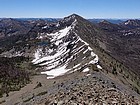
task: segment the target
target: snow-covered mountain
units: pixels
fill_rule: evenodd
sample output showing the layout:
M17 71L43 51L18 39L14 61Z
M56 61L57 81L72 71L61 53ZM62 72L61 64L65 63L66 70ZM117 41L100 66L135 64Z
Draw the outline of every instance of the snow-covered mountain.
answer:
M97 68L102 69L102 68L98 63L99 60L98 55L95 54L93 50L87 42L83 40L80 36L77 35L75 27L78 23L77 18L76 20L75 15L71 15L58 23L58 24L56 24L57 27L61 26L66 22L69 23L69 24L58 29L57 31L55 30L51 33L39 33L37 39L40 39L42 42L46 40L47 39L50 44L44 45L46 46L40 46L40 44L36 50L35 49L34 55L34 59L32 60L33 64L37 64L44 67L44 71L40 73L42 74L47 74L48 76L48 78L54 78L54 77L62 75L66 73L71 73L78 70L82 71L90 68L89 64L93 64L97 66ZM59 24L59 26L57 25Z

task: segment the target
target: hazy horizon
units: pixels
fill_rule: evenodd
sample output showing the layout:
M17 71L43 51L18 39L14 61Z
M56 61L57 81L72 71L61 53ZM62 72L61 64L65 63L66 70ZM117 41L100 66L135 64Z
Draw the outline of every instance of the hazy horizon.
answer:
M11 19L9 18L13 19L11 18L16 19L63 19L64 17L71 16L69 15L62 17L0 17L0 19ZM117 20L122 20L135 19L140 19L140 18L96 18L92 17L94 18L90 17L92 18L84 18L87 19L104 19ZM82 16L78 14L79 16L84 17Z

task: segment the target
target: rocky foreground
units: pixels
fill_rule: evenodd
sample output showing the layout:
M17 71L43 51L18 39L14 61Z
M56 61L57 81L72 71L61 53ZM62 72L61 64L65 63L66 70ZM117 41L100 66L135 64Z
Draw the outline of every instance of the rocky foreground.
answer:
M138 101L133 97L135 96L127 95L121 92L117 89L112 87L107 88L102 82L101 84L99 83L95 80L92 80L87 83L87 82L83 84L82 83L76 84L74 88L69 88L67 92L62 90L61 90L56 94L53 95L48 98L50 99L46 101L46 105L78 105L110 105L114 104L117 105L119 104L124 105L138 105ZM85 81L87 80L82 80Z
M22 103L18 103L15 105L140 105L139 99L139 95L135 93L133 93L130 89L125 87L125 85L116 84L116 82L107 77L103 74L100 72L90 73L92 74L85 73L83 77L77 75L77 77L76 78L76 74L72 76L74 77L70 79L68 76L69 79L60 82L54 81L53 86L50 87L46 89L46 91L41 92L38 94L36 95L34 94L30 97L32 98L23 99L23 101ZM39 88L43 87L43 85L40 87Z
M74 84L74 87L73 87L68 88L67 86L67 91L65 91L61 89L60 90L57 94L51 95L47 101L46 100L46 105L113 105L111 104L116 105L139 105L138 100L136 100L134 96L128 95L124 93L123 93L116 88L114 87L106 87L106 83L103 81L97 82L96 78L94 76L93 79L92 79L88 77L83 79L77 80L80 81L78 84Z

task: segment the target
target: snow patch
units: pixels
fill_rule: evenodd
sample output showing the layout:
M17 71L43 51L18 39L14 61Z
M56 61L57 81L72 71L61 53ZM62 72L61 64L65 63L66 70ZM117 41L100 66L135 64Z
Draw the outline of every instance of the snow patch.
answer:
M44 26L44 27L41 28L44 29L48 28L48 26Z
M56 77L59 76L60 76L64 74L70 70L66 69L66 65L63 66L59 67L49 71L41 72L41 74L47 74L48 75L47 79L51 79Z
M87 72L91 70L89 68L85 68L82 72Z
M91 56L93 57L98 56L93 52L91 52Z
M74 68L76 68L82 64L78 64L73 67Z
M87 51L88 53L88 49L84 51L83 53L84 55Z
M88 74L85 76L90 76L92 74Z
M24 54L19 51L15 53L15 56L22 56Z
M41 55L40 52L42 52L42 49L37 49L37 50L34 55L35 59L31 61L35 64L35 63L39 58L40 60Z
M61 63L63 57L68 55L70 51L70 49L67 49L67 47L71 42L65 42L64 38L68 36L70 32L75 26L77 21L76 19L71 25L62 29L57 32L52 33L48 34L44 34L46 33L39 34L39 39L43 39L44 37L48 37L50 39L50 43L51 43L57 46L57 47L53 49L47 48L44 54L43 49L44 48L38 48L35 52L34 56L34 60L32 60L32 63L35 64L39 64L40 66L44 66L45 64L46 70L50 70L49 71L41 72L41 74L46 74L48 76L47 79L55 78L55 77L63 75L72 71L72 72L76 71L81 68L81 63L80 63L76 65L71 69L67 69L68 63L73 59L75 55L80 53L81 51L84 54L89 51L91 56L90 58L94 58L89 62L86 62L85 66L87 64L93 63L92 64L98 63L99 58L98 57L93 51L91 47L90 47L88 43L83 40L75 33L76 37L76 39L71 43L75 44L76 43L82 42L83 44L78 48L77 46L73 46L75 47L73 51L72 50L73 56L70 57L66 59L65 63L63 66ZM85 68L82 72L88 72L89 70L89 68ZM99 65L96 66L99 68L101 68L101 66ZM82 58L85 59L86 57ZM60 25L59 23L58 26ZM86 46L88 47L85 47ZM85 49L86 48L88 49ZM76 57L75 58L76 60Z
M94 55L95 58L88 63L90 64L94 64L98 63L99 59L97 55Z
M99 69L101 69L103 68L99 65L97 65L98 70Z

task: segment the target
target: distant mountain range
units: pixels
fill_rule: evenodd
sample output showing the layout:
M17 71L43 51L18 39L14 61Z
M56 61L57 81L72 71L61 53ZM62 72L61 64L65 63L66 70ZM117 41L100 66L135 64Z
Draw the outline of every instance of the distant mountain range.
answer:
M95 19L86 19L94 23L98 23L104 20L105 20L112 23L117 24L121 23L128 20L132 20L130 19L111 19L101 18L103 19L97 18L93 18ZM14 18L14 19L27 21L32 20L46 20L52 22L50 21L54 22L52 21L58 21L62 19L63 18ZM0 20L2 19L4 18L0 18ZM133 18L133 20L134 20L134 19ZM138 20L139 20L139 19L138 18Z
M129 19L87 19L90 21L94 23L98 23L104 20L105 20L112 23L117 24L121 23Z

